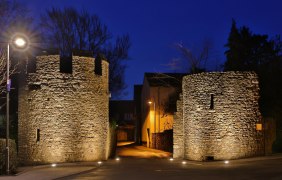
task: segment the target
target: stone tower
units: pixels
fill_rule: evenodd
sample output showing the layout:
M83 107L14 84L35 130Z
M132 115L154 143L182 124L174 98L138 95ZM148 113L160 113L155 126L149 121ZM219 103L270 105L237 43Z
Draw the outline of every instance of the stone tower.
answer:
M217 160L234 159L259 155L263 154L263 132L256 128L258 124L262 124L258 101L259 99L259 89L258 78L256 74L251 72L215 72L213 73L204 73L189 75L183 78L183 89L181 99L178 103L178 111L175 116L174 127L174 157L183 158L194 160Z
M33 72L25 73L19 89L19 104L18 111L19 115L18 130L18 154L21 163L27 164L65 162L78 161L86 161L103 160L108 158L109 124L108 117L109 99L108 80L109 76L108 69L109 63L104 60L97 61L90 57L85 57L73 56L68 66L72 68L68 71L64 72L59 55L45 55L36 57L36 67ZM95 65L101 68L100 73L96 73Z

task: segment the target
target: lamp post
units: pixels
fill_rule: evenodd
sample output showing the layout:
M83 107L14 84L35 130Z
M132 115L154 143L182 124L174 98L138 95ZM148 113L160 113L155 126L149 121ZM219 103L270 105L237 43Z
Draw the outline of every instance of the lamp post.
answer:
M150 105L153 104L154 114L154 133L156 133L156 110L156 106L155 101L153 101L149 100L148 102ZM155 140L154 145L155 143L155 150L156 148L156 134L155 135Z
M25 38L18 35L12 38L12 40L7 43L7 75L6 94L6 173L8 176L10 171L9 166L10 166L9 155L9 121L10 115L9 117L10 112L8 111L10 111L9 107L10 103L9 101L10 101L9 95L11 87L10 72L10 43L12 46L13 44L15 48L23 49L27 47L27 41Z

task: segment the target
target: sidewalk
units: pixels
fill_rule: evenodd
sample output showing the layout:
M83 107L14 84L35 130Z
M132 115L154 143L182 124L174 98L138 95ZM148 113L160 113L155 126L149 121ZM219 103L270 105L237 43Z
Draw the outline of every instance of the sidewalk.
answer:
M14 175L8 176L0 176L0 180L33 180L43 180L58 179L76 174L85 173L93 170L101 166L96 162L81 162L77 163L62 163L57 165L56 167L52 167L51 164L47 165L34 166L18 167L18 173ZM136 146L131 143L126 144L119 144L123 147L118 147L117 152L118 156L128 157L151 158L167 158L171 156L171 153L166 152L148 148L141 146Z
M81 162L79 163L65 163L57 164L55 168L50 165L52 164L48 165L33 166L19 167L18 170L20 172L15 175L7 176L0 176L0 180L4 179L7 180L47 180L56 179L72 175L86 172L91 171L99 167L99 164L96 162Z

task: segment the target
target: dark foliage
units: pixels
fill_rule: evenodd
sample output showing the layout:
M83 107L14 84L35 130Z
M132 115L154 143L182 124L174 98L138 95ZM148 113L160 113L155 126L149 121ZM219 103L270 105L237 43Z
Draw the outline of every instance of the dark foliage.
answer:
M259 75L260 89L260 109L264 117L271 117L276 119L277 125L277 132L282 129L282 61L282 43L279 35L273 39L269 39L267 35L263 35L253 34L248 28L244 26L238 29L236 26L236 22L233 20L231 29L226 47L228 48L225 54L227 59L224 65L225 71L255 71ZM279 147L278 142L278 145L276 141L275 147Z
M268 40L268 35L263 35L253 34L248 28L244 26L239 29L236 27L236 23L233 19L232 25L227 44L225 46L229 49L225 53L227 59L224 65L225 71L231 70L240 71L250 71L250 70L258 72L263 66L273 62L278 56L281 51L281 42L279 37L274 40Z
M7 74L6 70L7 54L7 43L11 41L11 40L15 34L24 34L29 38L30 42L34 41L39 34L35 33L32 19L29 14L29 12L25 5L18 2L14 0L0 0L0 25L1 29L0 34L0 78L0 113L3 118L1 118L2 122L0 125L1 137L5 136L6 130L5 126L6 124L6 116L4 116L6 108L6 97L5 99L6 91L6 84ZM16 90L18 82L17 76L21 69L19 63L24 57L24 53L15 51L11 43L10 45L10 77L12 80L12 86L10 94L10 134L9 138L17 140L17 101L18 95Z

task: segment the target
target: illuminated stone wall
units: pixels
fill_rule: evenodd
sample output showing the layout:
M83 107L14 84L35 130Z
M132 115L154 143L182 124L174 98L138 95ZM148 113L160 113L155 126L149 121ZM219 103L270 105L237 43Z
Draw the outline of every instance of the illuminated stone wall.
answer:
M107 159L109 153L109 137L108 104L109 100L108 83L108 62L102 60L102 76L94 74L94 58L74 56L72 61L73 69L71 74L60 72L60 61L58 55L50 55L48 56L38 56L36 60L36 72L32 73L26 74L22 81L22 84L19 90L19 96L18 155L21 163L28 164L62 162L81 161L90 161Z
M183 116L176 120L174 126L174 133L179 136L174 138L174 146L175 157L181 157L193 160L203 160L212 159L216 160L233 159L258 155L263 154L263 132L256 130L256 124L261 122L261 116L258 103L259 97L259 89L258 78L255 73L247 72L216 72L214 73L204 73L189 75L183 78L183 98L182 102ZM181 143L181 133L184 135L183 141Z
M177 113L176 111L174 115L173 130L173 157L176 158L184 158L184 146L183 125L183 98L181 93L179 99L177 102L176 106L177 108Z

